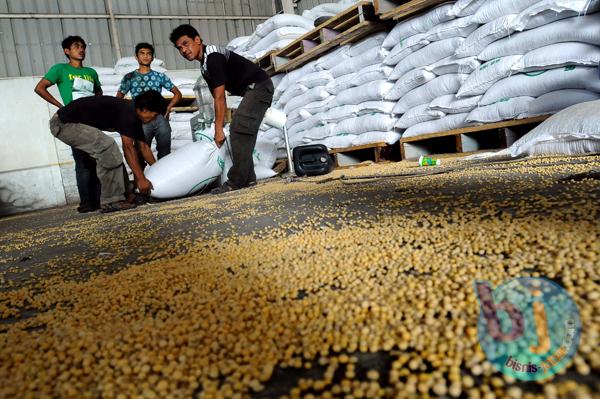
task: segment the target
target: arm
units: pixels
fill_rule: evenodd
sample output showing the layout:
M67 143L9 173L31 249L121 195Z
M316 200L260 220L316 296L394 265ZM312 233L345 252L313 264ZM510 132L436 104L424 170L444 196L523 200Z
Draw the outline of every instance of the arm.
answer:
M225 85L220 86L216 87L212 90L212 94L214 98L215 122L215 140L217 147L221 147L225 140L225 136L223 130L225 117L225 113L227 108L225 92Z
M54 84L46 79L42 78L35 87L34 92L49 103L61 109L63 106L53 95L49 93L48 88Z
M135 146L135 140L132 138L127 136L121 135L122 142L124 155L126 160L134 175L135 183L139 190L143 194L149 194L152 188L152 183L145 177L140 165L138 155Z
M149 165L153 165L156 161L156 160L153 153L152 152L150 147L145 141L137 140L136 142L143 158L145 162L149 164Z
M101 83L97 74L94 69L94 76L93 74L94 80L94 92L96 96L102 96L103 94L102 88L101 87Z
M173 86L174 87L170 90L174 95L174 96L169 103L167 107L167 112L166 110L165 118L168 120L169 115L173 107L181 100L182 96L181 92L180 91L177 87Z
M119 90L118 92L117 90L116 96L117 98L121 98L121 99L125 97L125 94L123 93Z

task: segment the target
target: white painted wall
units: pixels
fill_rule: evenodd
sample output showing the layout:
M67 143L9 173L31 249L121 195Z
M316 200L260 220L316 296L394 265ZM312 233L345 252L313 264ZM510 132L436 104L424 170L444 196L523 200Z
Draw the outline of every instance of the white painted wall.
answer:
M52 136L47 123L57 108L50 105L34 93L34 88L40 77L26 77L24 78L0 79L0 137L2 144L0 148L0 216L22 212L62 206L79 202L76 185L73 159L70 148ZM198 78L200 74L199 70L168 71L171 78ZM49 91L59 99L58 89L54 85Z

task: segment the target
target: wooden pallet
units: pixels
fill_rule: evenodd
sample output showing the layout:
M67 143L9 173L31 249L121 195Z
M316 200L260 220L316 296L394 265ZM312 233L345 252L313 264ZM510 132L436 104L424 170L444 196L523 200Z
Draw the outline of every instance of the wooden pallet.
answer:
M261 68L270 76L274 75L275 73L275 69L272 60L272 55L277 50L274 50L264 55L258 59L255 63Z
M276 73L289 71L297 68L317 58L322 54L337 46L353 42L370 34L388 28L388 23L382 23L377 16L372 3L363 1L332 17L325 22L294 41L284 48L274 52L271 56Z
M384 142L378 142L359 146L337 149L333 149L328 152L333 156L335 167L339 168L350 167L361 163L367 161L378 163L393 160L399 160L399 154L394 150L398 146L391 146Z
M416 160L422 155L432 155L466 153L470 153L485 150L491 150L507 148L536 125L547 119L550 115L531 118L505 121L496 123L467 127L444 132L440 132L400 139L400 148L402 160Z
M374 4L376 12L382 20L394 19L395 20L403 19L416 14L423 12L440 4L448 2L448 0L414 0L410 1L392 0L374 0Z

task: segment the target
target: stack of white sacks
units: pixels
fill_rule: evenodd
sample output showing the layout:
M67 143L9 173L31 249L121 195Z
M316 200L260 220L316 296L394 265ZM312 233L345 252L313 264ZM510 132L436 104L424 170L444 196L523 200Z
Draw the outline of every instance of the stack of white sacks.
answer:
M279 14L270 18L257 26L256 30L252 35L236 38L229 42L226 47L235 52L253 61L255 61L271 51L283 48L298 38L314 28L313 21L302 16L290 14Z
M400 134L394 131L395 119L392 114L394 103L383 99L393 85L388 79L393 69L382 64L388 52L381 47L387 33L378 33L351 45L343 46L324 56L284 76L276 75L274 80L279 81L276 87L273 106L284 111L288 117L287 127L291 146L315 143L323 144L331 148L339 148L384 141L391 143L399 141ZM282 133L279 129L264 127L258 136L275 141L281 151L284 147Z
M274 106L286 112L292 147L310 143L322 143L331 148L354 146L379 141L395 142L400 135L411 137L473 125L554 113L573 104L600 99L600 80L598 74L600 53L600 0L460 0L454 3L447 3L423 14L397 24L387 36L377 34L351 46L344 46L286 75L276 75ZM276 143L283 154L282 131L264 126L259 134Z
M411 137L459 128L464 126L553 113L574 104L600 98L600 81L598 75L600 56L600 14L593 14L600 9L600 0L460 0L455 3L443 5L427 13L396 25L382 45L391 52L383 63L395 67L389 78L398 80L386 99L398 101L392 112L401 117L395 126L404 130L403 137Z
M315 20L320 17L327 16L331 17L343 11L359 1L357 0L341 0L335 3L326 3L318 5L309 10L304 11L301 16L292 14L279 14L272 17L257 26L256 30L252 35L235 38L228 43L226 47L235 52L253 61L255 61L271 51L281 49L285 47L289 44L315 27Z

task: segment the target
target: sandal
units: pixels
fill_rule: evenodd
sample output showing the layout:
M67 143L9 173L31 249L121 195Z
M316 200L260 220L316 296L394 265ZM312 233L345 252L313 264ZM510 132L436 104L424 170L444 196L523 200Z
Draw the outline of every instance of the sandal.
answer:
M111 203L102 206L100 212L103 213L108 213L132 209L136 207L137 206L136 204L132 204L125 201L120 201Z
M238 190L239 188L232 183L228 181L225 182L225 183L218 187L212 190L211 193L212 194L216 195L226 193L232 191Z

